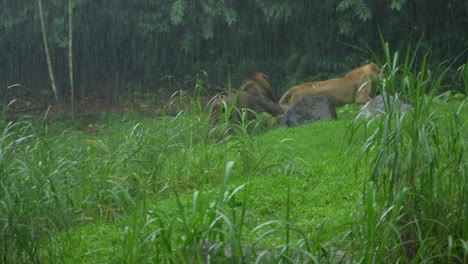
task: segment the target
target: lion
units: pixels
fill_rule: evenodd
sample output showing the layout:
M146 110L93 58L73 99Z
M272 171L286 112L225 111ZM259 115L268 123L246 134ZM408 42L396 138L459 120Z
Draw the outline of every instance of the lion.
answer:
M220 114L224 111L226 111L225 107L233 106L238 109L246 109L249 111L246 111L248 119L255 119L256 114L265 112L279 119L288 107L281 106L275 98L270 84L267 79L267 75L262 72L249 72L243 79L242 86L238 89L217 88L222 91L212 100L210 114L210 124L215 124L219 118ZM233 109L231 120L238 123L241 119L240 112Z
M331 79L325 81L309 82L298 85L291 88L283 95L279 102L282 105L289 106L295 103L303 96L314 96L323 95L327 97L332 105L339 106L354 102L359 104L363 104L373 99L369 96L371 89L372 81L370 77L377 78L381 73L381 69L374 63L372 62L350 71L340 78Z

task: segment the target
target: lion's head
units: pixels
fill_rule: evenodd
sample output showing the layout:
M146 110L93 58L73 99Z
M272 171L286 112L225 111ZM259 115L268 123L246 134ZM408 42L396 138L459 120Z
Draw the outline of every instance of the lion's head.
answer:
M374 78L378 78L381 74L382 70L379 66L372 62L352 70L350 72L346 73L345 77L358 78L368 77L370 76Z
M368 65L370 69L368 73L370 76L377 77L381 75L382 71L382 69L376 64L372 62L368 64L366 65Z
M276 102L277 100L274 95L272 88L269 82L268 81L268 77L265 73L261 72L255 72L251 71L246 73L242 81L242 86L244 90L245 91L251 94L255 94L259 92L260 92L270 99ZM256 89L260 87L260 90Z

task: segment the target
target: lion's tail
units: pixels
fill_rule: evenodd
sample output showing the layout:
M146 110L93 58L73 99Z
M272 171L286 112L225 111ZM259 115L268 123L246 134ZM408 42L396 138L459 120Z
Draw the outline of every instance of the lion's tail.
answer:
M291 94L291 90L288 90L281 98L279 102L280 105L289 105L289 101L291 97L292 93Z

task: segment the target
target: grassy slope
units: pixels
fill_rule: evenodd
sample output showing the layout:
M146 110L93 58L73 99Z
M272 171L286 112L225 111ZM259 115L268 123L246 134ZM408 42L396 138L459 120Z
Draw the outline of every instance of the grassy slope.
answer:
M271 220L283 220L287 218L288 200L290 208L290 220L307 233L308 239L327 241L343 230L356 206L361 190L362 179L354 173L355 157L345 154L346 148L345 139L347 127L350 123L350 118L334 121L328 121L291 128L274 127L247 140L246 152L256 152L247 154L247 158L241 157L242 148L234 148L225 155L214 155L213 159L218 159L211 169L215 175L210 176L205 180L193 180L193 177L203 178L207 175L180 175L180 173L196 173L195 169L179 168L182 157L178 152L178 160L168 160L174 163L174 176L165 170L167 180L161 180L170 186L162 196L148 197L148 210L162 213L169 219L180 217L173 192L177 188L183 204L190 209L194 191L201 191L209 202L211 195L218 195L221 188L226 164L232 160L235 164L230 176L228 189L232 190L246 183L247 201L246 205L242 200L232 208L239 211L244 205L247 209L245 219L245 235L243 240L247 243L256 238L255 234L247 235L254 227ZM130 213L114 221L106 221L95 219L72 231L71 259L75 261L98 261L115 257L114 250L118 250L125 228L133 223L135 216ZM138 122L145 132L158 129L153 120L132 115L132 122L122 124L120 120L114 119L108 124L100 124L101 129L96 136L84 136L84 141L101 142L112 150L111 144L119 144L119 133L125 134ZM284 237L266 239L271 246L278 244ZM242 159L247 159L255 164L253 168L245 169L241 166L249 163ZM217 148L221 149L230 144L228 140L225 144L218 144ZM197 156L201 150L195 147L192 154ZM201 144L200 148L210 148ZM288 199L288 187L291 191ZM211 150L217 154L219 150Z
M340 232L346 231L353 219L352 214L356 211L362 188L363 170L356 176L355 171L357 152L347 152L347 130L350 126L355 109L343 112L340 120L318 123L290 128L273 128L265 133L254 136L250 145L261 158L254 155L248 157L261 160L255 169L244 171L238 164L230 175L229 190L247 183L247 205L240 201L237 206L246 206L247 210L245 221L245 236L241 239L246 243L258 237L254 234L246 235L255 227L268 221L288 218L307 234L309 240L324 242L340 239ZM198 183L194 189L188 188L182 191L181 198L185 206L190 209L194 199L193 192L196 188L206 195L205 199L210 200L211 195L217 195L222 185L223 167L230 160L242 164L240 153L233 154L223 156L215 177L204 183ZM121 237L122 231L132 217L128 216L118 221L117 226L112 223L103 223L99 225L86 226L81 230L87 233L90 227L92 235L97 229L98 233L107 232L112 236L91 236L94 241L100 241L98 245L81 243L88 251L95 247L112 244L112 240ZM157 198L148 200L150 209L169 215L178 216L175 198L171 195L163 200ZM442 114L456 110L456 105L440 102L437 113ZM268 239L266 243L271 247L284 242L284 237L279 235ZM468 122L468 117L465 110L464 119ZM291 194L288 199L288 188ZM248 146L246 152L251 151ZM288 217L288 206L290 209Z
M68 231L52 236L60 242L60 257L50 257L68 262L81 263L125 262L129 260L140 249L140 243L148 233L156 231L157 227L144 221L150 211L171 223L175 244L180 242L179 234L184 234L179 223L183 215L188 218L195 209L194 200L208 206L216 201L222 190L226 166L230 161L234 161L227 185L227 192L233 192L239 186L245 185L227 207L229 212L240 217L242 209L246 209L241 238L242 243L251 243L260 236L260 232L250 233L253 229L268 221L289 219L302 230L310 241L339 245L340 240L354 218L350 216L356 211L361 194L364 172L361 167L355 175L357 149L347 153L347 130L357 109L352 107L341 112L339 120L322 122L290 128L275 127L246 138L233 136L207 143L198 137L198 121L181 119L175 123L172 119L158 119L133 113L104 116L94 122L83 121L82 129L64 130L63 125L56 123L49 125L48 134L42 135L56 152L71 160L76 157L75 173L80 176L74 186L74 219ZM273 247L286 243L283 232L262 240L262 246ZM457 105L441 102L436 112L442 114L455 110ZM131 193L136 181L147 190L147 196L139 197L138 191ZM183 209L179 208L175 193L180 199ZM291 235L294 242L299 236L297 232ZM468 121L467 111L463 111L463 118ZM97 205L87 200L97 200ZM109 192L98 191L108 188ZM142 261L152 261L143 257Z

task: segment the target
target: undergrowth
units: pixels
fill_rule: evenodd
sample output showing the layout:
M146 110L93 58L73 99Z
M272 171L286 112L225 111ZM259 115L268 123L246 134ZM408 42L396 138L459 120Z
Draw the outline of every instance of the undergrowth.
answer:
M185 106L175 117L157 116L142 117L134 112L111 117L105 122L82 123L78 128L46 119L18 119L10 122L4 114L0 122L0 253L4 263L105 263L324 263L355 262L376 263L445 262L466 263L468 259L467 130L466 99L439 97L438 90L445 82L445 64L434 70L427 68L426 55L420 62L410 48L401 62L398 51L392 55L387 45L383 43L385 61L380 63L384 71L383 80L375 80L380 93L386 98L386 115L380 118L351 120L358 109L352 106L339 109L341 120L323 122L292 128L271 127L266 117L248 121L245 114L239 123L232 124L227 114L216 126L209 126L206 108L201 102L202 85L198 83L191 94L180 92L171 101ZM411 104L410 112L398 112L391 106L397 98ZM461 83L468 91L466 64L459 69ZM352 143L346 153L345 133Z
M459 107L442 113L437 110L438 91L444 83L447 67L441 66L433 71L427 68L426 58L428 54L424 55L422 61L415 61L418 48L412 53L409 47L402 64L398 53L391 54L388 46L384 43L386 60L383 68L385 77L379 92L384 96L386 115L380 119L364 121L356 120L356 126L365 126L365 133L357 136L365 139L360 148L361 152L359 162L368 164L368 171L360 209L356 215L356 223L349 235L354 239L351 243L356 261L372 262L409 263L433 262L440 263L465 263L468 257L467 238L468 225L467 132L462 113L467 109L464 101ZM399 98L411 104L411 109L403 113L393 106ZM390 94L396 96L391 99Z

